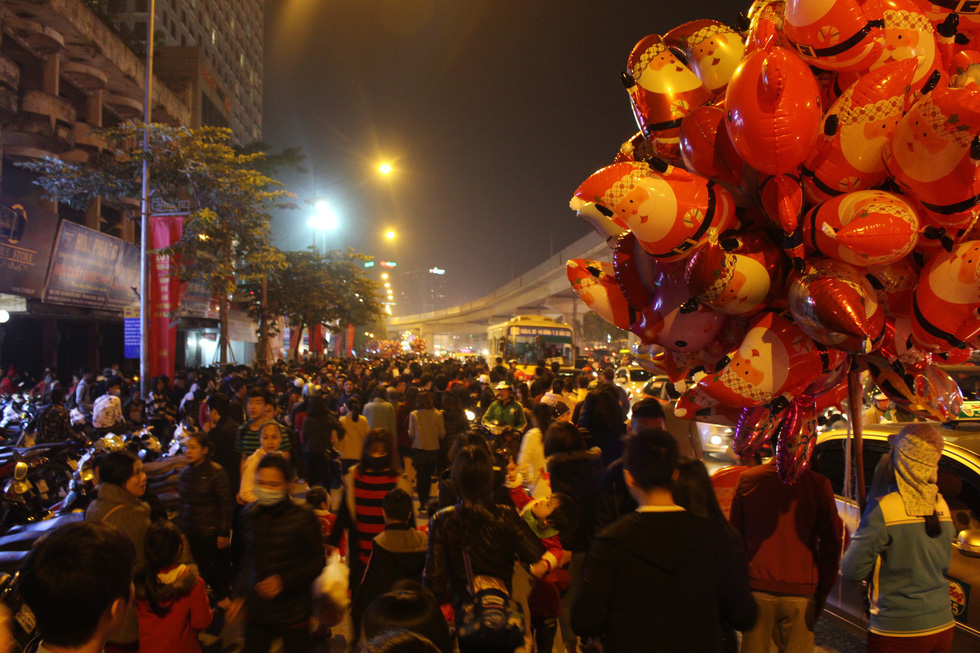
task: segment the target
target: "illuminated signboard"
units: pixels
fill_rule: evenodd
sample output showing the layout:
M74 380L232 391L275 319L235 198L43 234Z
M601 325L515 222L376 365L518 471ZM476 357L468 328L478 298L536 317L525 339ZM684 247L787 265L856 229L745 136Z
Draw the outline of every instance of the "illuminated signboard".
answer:
M368 261L364 263L364 267L366 268L370 268L375 266L375 262L373 261Z
M439 275L444 275L446 270L436 267L429 269L429 273Z
M384 268L392 268L397 267L397 263L392 261L385 261L383 260L379 262L379 265Z

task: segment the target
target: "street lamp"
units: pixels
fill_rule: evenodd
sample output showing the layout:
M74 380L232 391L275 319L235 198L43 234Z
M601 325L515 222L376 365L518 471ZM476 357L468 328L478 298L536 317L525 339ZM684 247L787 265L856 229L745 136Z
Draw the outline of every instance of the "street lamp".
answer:
M386 231L384 235L386 239L390 241L395 239L396 237L396 232L390 229Z
M389 163L385 162L378 166L378 172L383 175L387 175L392 172L392 167Z
M313 242L314 250L316 247L316 239L317 231L333 231L339 227L339 219L336 213L326 200L318 200L314 206L314 212L307 223L313 230ZM326 249L326 243L324 243L324 249Z

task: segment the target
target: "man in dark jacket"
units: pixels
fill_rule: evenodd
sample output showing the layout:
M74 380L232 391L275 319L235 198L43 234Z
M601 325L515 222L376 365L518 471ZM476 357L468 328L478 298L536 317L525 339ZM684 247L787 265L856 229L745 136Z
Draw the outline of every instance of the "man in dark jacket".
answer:
M409 579L421 583L428 543L427 535L412 526L412 497L402 489L397 488L388 492L382 503L382 510L385 522L385 530L374 538L374 546L362 582L358 587L351 609L354 632L359 632L362 615L370 602L375 598L391 590L398 580Z
M658 651L664 653L717 652L722 650L722 624L742 631L754 625L757 609L748 588L747 562L737 552L723 522L690 514L673 502L670 485L678 461L677 444L670 434L662 430L649 430L627 437L624 455L624 477L639 507L635 513L626 515L596 536L584 569L582 586L572 609L572 627L583 638L601 638L606 653Z
M239 453L235 451L235 444L240 424L230 417L231 409L228 397L222 393L215 393L208 398L206 403L209 412L210 428L206 430L211 443L210 458L224 469L227 475L233 496L237 495L240 484L241 459Z
M281 636L286 653L306 653L310 647L309 623L312 607L311 585L321 572L325 563L321 529L311 509L293 502L289 494L289 464L282 454L274 453L265 456L258 464L255 486L257 502L248 506L244 516L246 544L244 567L236 598L227 612L228 619L234 620L247 603L247 620L243 653L268 653L273 640Z

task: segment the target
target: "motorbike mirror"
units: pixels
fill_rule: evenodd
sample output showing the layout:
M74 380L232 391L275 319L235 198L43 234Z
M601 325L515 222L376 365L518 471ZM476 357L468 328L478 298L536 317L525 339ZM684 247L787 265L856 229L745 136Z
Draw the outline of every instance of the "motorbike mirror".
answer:
M980 529L968 529L960 532L957 538L956 545L957 549L962 555L973 558L980 558Z

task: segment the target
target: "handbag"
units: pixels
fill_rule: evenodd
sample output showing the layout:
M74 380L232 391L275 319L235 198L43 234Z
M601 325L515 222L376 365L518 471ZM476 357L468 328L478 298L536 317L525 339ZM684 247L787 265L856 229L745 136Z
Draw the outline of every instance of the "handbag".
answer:
M522 606L511 599L500 581L478 584L473 573L469 553L464 548L463 555L467 576L467 588L471 597L464 601L456 615L457 627L457 636L461 649L495 651L512 651L524 643L525 619Z

